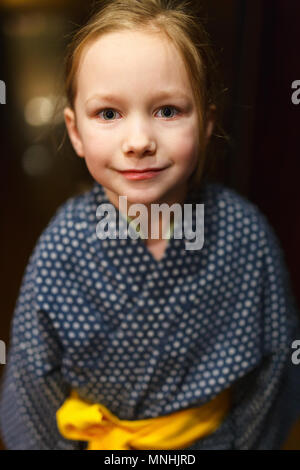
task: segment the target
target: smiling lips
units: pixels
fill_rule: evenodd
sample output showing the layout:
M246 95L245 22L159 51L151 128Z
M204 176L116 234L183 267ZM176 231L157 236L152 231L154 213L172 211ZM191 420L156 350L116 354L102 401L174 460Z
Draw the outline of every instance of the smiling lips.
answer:
M148 168L150 169L136 170L134 169L130 170L120 171L126 179L135 180L137 180L148 179L158 175L165 168L158 169L154 169Z

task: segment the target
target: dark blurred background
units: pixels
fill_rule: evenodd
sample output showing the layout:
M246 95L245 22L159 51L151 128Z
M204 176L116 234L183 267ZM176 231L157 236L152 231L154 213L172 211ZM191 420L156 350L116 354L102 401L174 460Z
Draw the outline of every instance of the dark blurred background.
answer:
M85 0L2 0L0 4L0 79L6 83L6 104L0 105L1 175L2 214L1 219L1 278L0 339L9 344L9 328L23 273L32 250L39 236L60 204L68 198L88 188L92 181L82 159L76 157L67 138L59 150L64 134L63 114L58 112L52 129L55 102L63 103L62 77L65 48L71 33L89 17L97 2ZM280 239L286 258L295 295L300 306L300 251L297 244L300 239L300 218L299 214L300 192L300 166L299 151L300 107L291 103L292 82L300 79L298 20L300 16L300 0L203 0L203 20L215 46L226 89L224 128L231 138L229 145L219 141L218 156L213 178L237 190L257 205L267 217ZM292 430L283 449L300 449L300 420ZM0 365L1 374L6 365Z

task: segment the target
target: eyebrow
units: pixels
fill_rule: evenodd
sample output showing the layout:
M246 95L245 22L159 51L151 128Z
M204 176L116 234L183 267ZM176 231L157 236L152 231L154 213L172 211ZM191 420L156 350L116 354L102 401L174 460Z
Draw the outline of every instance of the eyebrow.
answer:
M153 97L153 99L177 98L190 99L190 97L182 91L174 89L169 89L171 90L162 90L156 93ZM118 97L112 94L106 93L102 93L104 94L97 93L86 100L85 104L86 104L90 101L98 99L102 100L111 101L118 101Z

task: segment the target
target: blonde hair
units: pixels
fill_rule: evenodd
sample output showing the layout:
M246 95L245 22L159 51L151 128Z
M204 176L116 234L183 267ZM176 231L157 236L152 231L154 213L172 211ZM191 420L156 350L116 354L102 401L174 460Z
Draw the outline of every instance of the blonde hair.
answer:
M83 50L87 46L104 34L114 32L126 30L138 30L164 34L175 46L183 59L192 88L197 108L199 127L199 133L200 151L197 165L189 180L190 187L194 188L200 186L205 166L207 152L204 135L210 106L218 103L220 96L220 83L215 72L217 68L213 50L207 33L198 18L196 2L167 0L103 0L96 5L97 9L87 23L76 32L68 46L65 61L65 92L68 105L73 109L77 87L76 76ZM218 113L220 109L217 105L217 113L215 127L226 139L226 135L218 121Z

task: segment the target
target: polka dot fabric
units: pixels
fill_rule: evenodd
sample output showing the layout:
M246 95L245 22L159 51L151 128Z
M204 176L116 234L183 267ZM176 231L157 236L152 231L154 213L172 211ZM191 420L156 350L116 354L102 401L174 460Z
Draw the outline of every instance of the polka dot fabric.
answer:
M291 341L300 337L297 311L282 253L276 236L265 218L255 206L234 191L219 184L205 183L199 194L189 193L185 202L193 205L193 219L183 224L183 239L170 238L163 257L159 262L154 258L141 238L123 238L128 222L117 212L117 226L111 213L107 218L108 239L100 240L96 234L98 205L110 203L102 186L96 183L90 191L70 199L59 209L39 239L29 261L22 283L12 322L11 341L2 387L0 415L3 439L8 449L84 449L84 443L65 440L57 430L55 413L72 389L76 389L81 397L104 405L121 419L134 420L159 416L206 403L227 387L232 387L233 399L230 414L215 433L194 444L190 449L213 448L274 448L281 443L300 408L298 393L300 383L300 368L291 364ZM195 203L204 203L204 247L200 250L186 250L185 245L196 226ZM281 428L282 414L286 424Z

